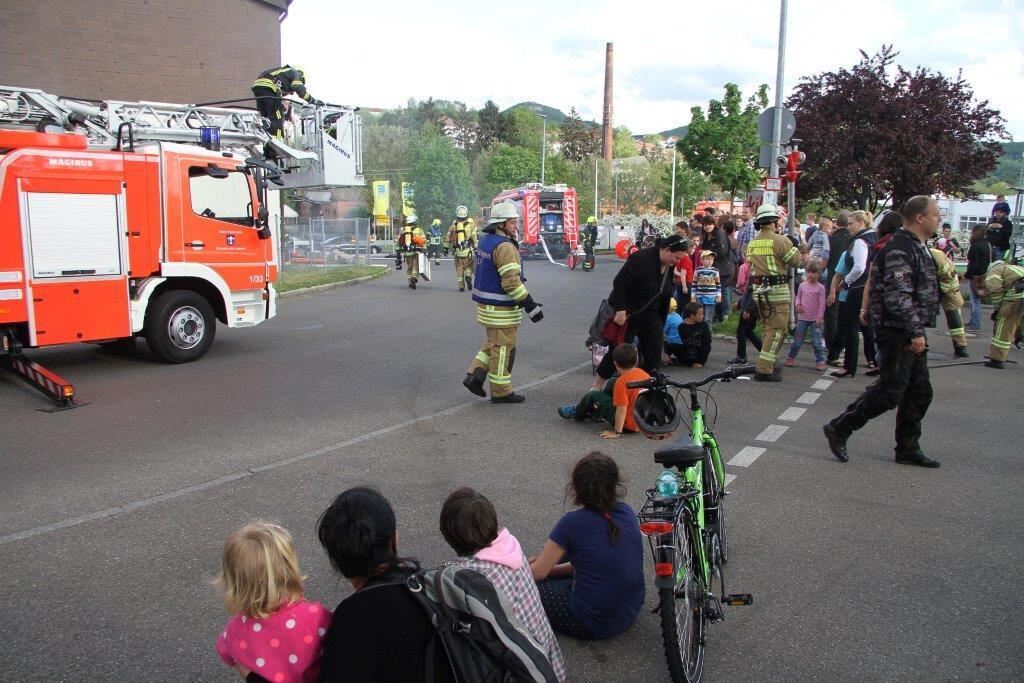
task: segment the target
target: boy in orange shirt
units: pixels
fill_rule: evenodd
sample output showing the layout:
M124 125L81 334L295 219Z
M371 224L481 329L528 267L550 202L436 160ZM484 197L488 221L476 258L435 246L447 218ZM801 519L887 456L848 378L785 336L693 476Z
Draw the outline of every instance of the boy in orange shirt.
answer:
M625 432L638 432L632 413L632 407L641 389L629 389L626 384L650 378L646 371L636 367L638 359L637 349L633 344L625 343L616 346L612 353L612 359L617 372L616 376L606 382L604 388L588 391L577 405L563 405L558 410L558 414L565 419L572 419L581 422L589 418L599 421L607 421L613 425L613 430L606 430L601 433L602 438L618 438Z

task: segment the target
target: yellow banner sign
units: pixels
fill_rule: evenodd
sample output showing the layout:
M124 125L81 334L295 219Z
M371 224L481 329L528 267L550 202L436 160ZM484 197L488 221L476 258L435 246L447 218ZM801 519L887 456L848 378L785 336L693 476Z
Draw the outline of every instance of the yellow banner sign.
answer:
M389 180L378 180L372 182L373 192L373 214L376 216L387 216L390 203L389 184Z
M414 206L414 191L412 183L401 182L401 186L403 210L402 210L404 217L415 213Z

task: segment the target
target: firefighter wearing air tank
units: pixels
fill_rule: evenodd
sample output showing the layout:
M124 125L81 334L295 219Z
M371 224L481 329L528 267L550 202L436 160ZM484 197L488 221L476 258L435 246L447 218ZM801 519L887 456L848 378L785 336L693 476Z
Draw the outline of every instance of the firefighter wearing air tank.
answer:
M283 96L293 94L315 106L323 106L323 102L313 97L305 88L305 74L302 68L284 65L279 67L263 71L254 82L251 88L255 98L260 115L268 119L270 123L268 131L272 136L279 139L283 138L284 108Z
M962 318L961 311L964 301L960 287L960 281L953 264L942 250L931 247L930 252L935 264L941 295L941 304L947 323L948 330L953 344L955 357L968 358L966 335Z
M473 254L476 238L476 232L474 221L468 216L468 210L466 206L457 206L456 211L456 217L449 230L448 241L454 257L455 274L460 293L467 288L472 290Z
M985 289L991 297L994 308L993 317L995 328L990 343L989 360L984 364L988 367L1002 369L1006 360L1024 310L1024 266L1012 264L1002 261L997 261L988 268L985 279Z
M462 384L474 394L486 396L484 384L489 381L492 403L521 403L525 397L512 391L511 374L515 358L517 333L524 309L533 322L539 322L543 317L540 304L535 302L525 287L517 241L518 211L512 202L501 202L493 207L479 243L473 298L477 303L477 320L485 329L486 339L473 360Z
M755 379L761 381L781 381L781 374L774 368L790 321L789 267L796 267L800 260L799 250L790 239L777 233L780 216L778 208L770 204L764 204L758 208L755 220L759 230L747 247L746 257L751 266L750 285L753 289L753 296L764 324L764 333L761 352L758 358Z
M414 213L406 217L405 224L399 234L397 245L397 251L401 254L406 266L406 271L409 282L408 286L412 289L416 289L419 274L418 265L419 254L425 250L426 240L423 230L417 226L417 217Z

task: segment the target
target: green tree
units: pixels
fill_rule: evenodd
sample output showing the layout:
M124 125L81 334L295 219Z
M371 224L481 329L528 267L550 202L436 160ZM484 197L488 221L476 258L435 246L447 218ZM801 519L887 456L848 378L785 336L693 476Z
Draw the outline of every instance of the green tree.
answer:
M594 153L594 138L590 131L583 123L575 107L572 107L560 131L561 153L566 160L572 162L580 162Z
M698 171L689 166L683 158L678 157L676 162L675 183L675 216L686 216L688 209L708 195L710 185L706 177ZM664 187L659 207L667 210L671 208L672 164L670 159L666 163L662 176Z
M411 129L397 125L381 123L385 117L378 120L371 116L366 116L363 125L363 162L364 174L367 180L391 180L393 197L397 198L399 180L406 177L412 168L413 158L413 144L418 137ZM367 182L364 190L364 194L367 207L373 207L372 182Z
M638 151L636 142L629 128L625 126L619 126L614 129L613 138L613 159L626 158L638 156Z
M488 165L484 172L482 193L485 198L489 199L503 190L513 188L528 182L538 182L540 175L540 156L538 152L523 147L503 145L498 145L489 156Z
M414 183L416 211L424 225L431 219L450 215L454 207L461 204L472 206L476 205L476 193L471 179L467 160L447 137L431 132L418 139L413 146L411 171L408 177Z
M467 109L466 105L460 102L456 104L453 112L449 115L451 122L445 133L450 134L456 147L471 156L475 155L474 146L478 126L475 112Z
M540 115L530 109L522 108L516 108L507 113L510 123L509 143L514 146L537 150L538 155L541 145L542 130L544 125ZM549 123L546 130L550 136L554 131L553 127Z
M676 145L691 168L701 171L713 182L724 189L732 197L738 193L748 191L758 183L762 173L757 168L760 145L757 129L757 117L768 104L767 85L763 85L744 104L741 91L736 84L726 83L724 99L709 101L706 114L699 106L691 109L691 120L685 136Z
M477 112L478 126L475 144L478 153L482 152L496 143L509 143L511 134L511 123L509 117L501 113L494 101L488 100L482 109Z

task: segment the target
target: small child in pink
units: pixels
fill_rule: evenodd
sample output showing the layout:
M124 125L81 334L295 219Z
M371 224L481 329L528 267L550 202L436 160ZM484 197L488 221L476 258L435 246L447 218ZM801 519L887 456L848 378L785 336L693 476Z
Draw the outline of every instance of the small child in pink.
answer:
M255 521L229 536L224 545L221 574L218 583L223 593L224 604L233 616L216 642L217 653L226 664L233 667L245 678L251 671L273 683L303 683L317 680L322 639L330 623L332 612L320 604L303 598L302 578L290 533L276 525Z
M795 297L796 326L793 341L784 365L791 367L795 365L795 359L806 338L807 332L811 331L817 370L825 370L825 346L823 338L823 320L826 303L826 295L824 286L820 281L820 266L813 262L807 265L805 272L805 280L800 284Z

